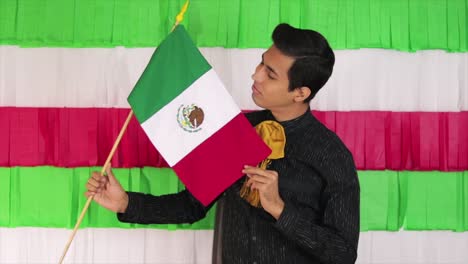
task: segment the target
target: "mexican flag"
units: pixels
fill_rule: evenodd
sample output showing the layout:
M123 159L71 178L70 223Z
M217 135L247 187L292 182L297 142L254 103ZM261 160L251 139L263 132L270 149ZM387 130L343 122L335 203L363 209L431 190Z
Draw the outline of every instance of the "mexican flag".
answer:
M243 165L255 165L268 156L270 151L240 110L212 68L200 53L183 26L179 25L157 48L140 78L127 99L135 115L150 140L192 194L206 206L228 187L242 176Z

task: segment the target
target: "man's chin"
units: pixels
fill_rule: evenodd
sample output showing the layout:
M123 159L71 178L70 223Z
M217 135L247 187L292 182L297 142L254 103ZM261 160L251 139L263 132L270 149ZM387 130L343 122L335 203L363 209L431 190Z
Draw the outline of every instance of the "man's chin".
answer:
M253 101L255 105L261 108L265 108L260 102L259 104L259 100L257 100L255 95L256 94L252 93L252 97L251 95Z

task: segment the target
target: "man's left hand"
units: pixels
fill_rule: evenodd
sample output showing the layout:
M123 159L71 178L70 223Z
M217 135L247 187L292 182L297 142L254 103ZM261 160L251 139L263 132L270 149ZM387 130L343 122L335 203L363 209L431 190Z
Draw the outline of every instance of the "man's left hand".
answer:
M263 169L246 165L242 172L246 174L248 177L247 185L252 189L256 189L259 191L261 206L276 219L278 219L282 212L284 208L284 203L279 194L278 183L278 174L276 171Z

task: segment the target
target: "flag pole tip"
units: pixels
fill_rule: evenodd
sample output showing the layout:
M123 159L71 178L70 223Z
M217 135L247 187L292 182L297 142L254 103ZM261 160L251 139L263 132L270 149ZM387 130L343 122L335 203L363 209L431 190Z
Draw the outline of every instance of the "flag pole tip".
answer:
M181 10L177 16L176 15L176 19L177 23L179 23L183 20L185 12L186 12L189 4L189 0L187 0L181 9Z

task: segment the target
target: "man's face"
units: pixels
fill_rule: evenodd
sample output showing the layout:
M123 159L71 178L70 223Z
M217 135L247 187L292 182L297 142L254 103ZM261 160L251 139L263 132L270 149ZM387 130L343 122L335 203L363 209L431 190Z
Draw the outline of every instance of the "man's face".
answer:
M252 76L254 82L252 86L252 96L253 100L257 106L273 111L277 110L286 109L292 104L294 103L294 92L288 92L289 83L288 72L294 61L293 58L283 54L273 45L263 54L261 63L256 67L255 72Z

